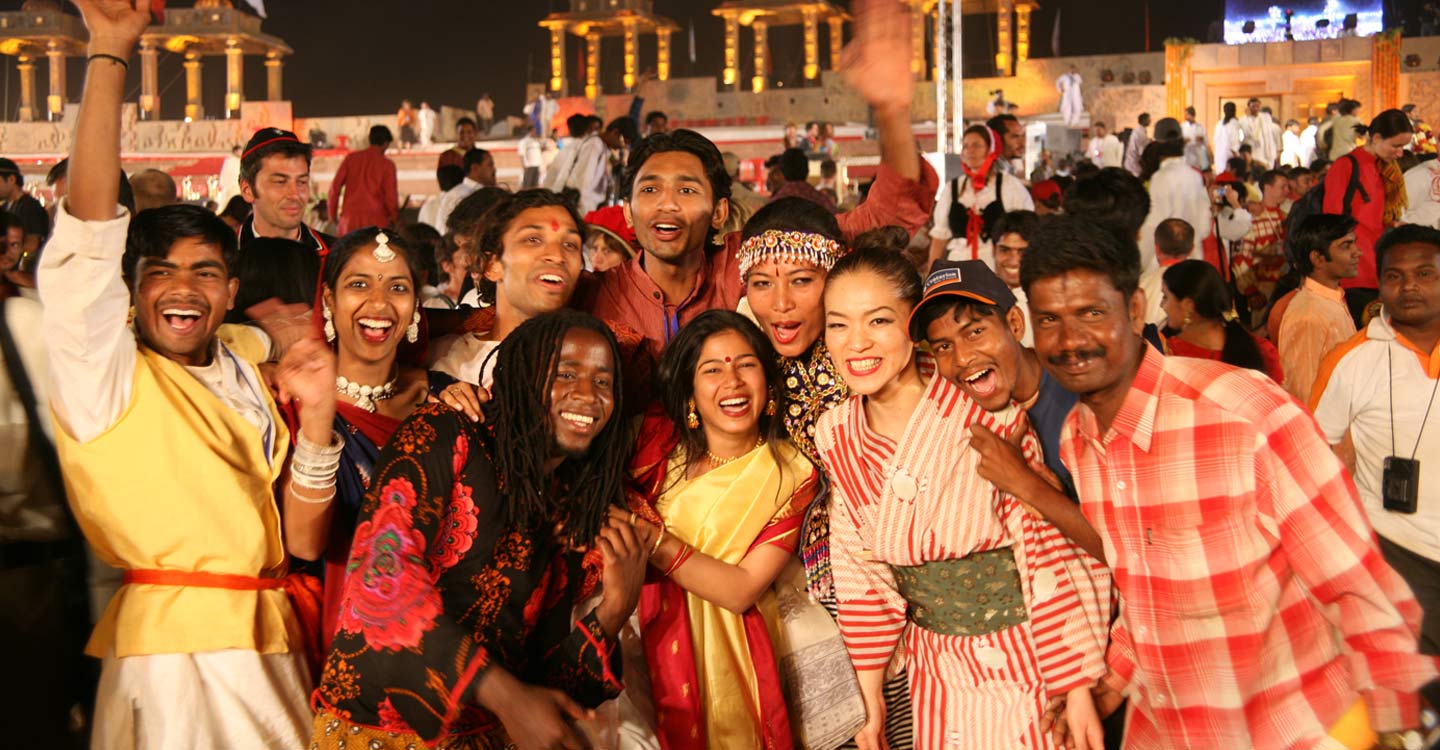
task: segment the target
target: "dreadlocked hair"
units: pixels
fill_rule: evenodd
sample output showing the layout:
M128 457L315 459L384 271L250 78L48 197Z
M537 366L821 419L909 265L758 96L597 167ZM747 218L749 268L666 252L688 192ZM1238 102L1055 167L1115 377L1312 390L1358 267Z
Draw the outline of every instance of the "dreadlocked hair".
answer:
M607 326L588 314L565 309L530 318L504 339L497 350L491 401L484 407L486 422L492 438L494 461L503 498L502 519L509 526L527 529L541 528L557 519L562 521L562 537L573 546L588 546L600 532L610 505L622 503L624 469L631 445L623 438L621 362L617 340ZM609 346L613 365L613 411L583 457L566 457L553 472L546 469L546 460L555 454L550 395L565 334L580 328L600 334Z

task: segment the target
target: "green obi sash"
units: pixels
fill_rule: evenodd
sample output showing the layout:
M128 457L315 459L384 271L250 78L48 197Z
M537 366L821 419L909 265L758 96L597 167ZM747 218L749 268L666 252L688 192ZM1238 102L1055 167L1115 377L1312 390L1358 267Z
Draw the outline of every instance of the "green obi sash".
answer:
M899 591L908 603L908 619L916 625L939 634L958 637L985 635L1025 622L1028 618L1018 570L1011 547L1003 547L962 558L931 562L915 566L891 566Z

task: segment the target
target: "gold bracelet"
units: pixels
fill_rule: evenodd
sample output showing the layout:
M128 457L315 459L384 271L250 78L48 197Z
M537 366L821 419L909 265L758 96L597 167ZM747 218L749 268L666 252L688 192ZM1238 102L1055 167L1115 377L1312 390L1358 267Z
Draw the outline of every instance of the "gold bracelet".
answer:
M648 555L651 557L656 553L663 542L667 529L662 522L659 533L657 536L657 540Z

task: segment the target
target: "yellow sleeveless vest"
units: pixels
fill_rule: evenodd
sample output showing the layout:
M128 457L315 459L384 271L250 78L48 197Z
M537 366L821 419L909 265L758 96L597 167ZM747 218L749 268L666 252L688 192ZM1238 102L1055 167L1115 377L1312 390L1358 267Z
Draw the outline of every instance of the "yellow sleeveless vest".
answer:
M273 485L281 474L289 445L289 434L267 391L264 396L277 430L267 458L261 432L221 402L188 370L139 344L131 400L117 423L95 439L81 444L57 426L55 436L70 502L83 532L101 560L124 569L153 569L270 577L284 574L286 561ZM127 584L113 597L96 627L85 651L96 657L241 649L278 654L300 648L300 632L283 590L241 591L193 587ZM225 326L219 336L262 385L253 363L265 359L258 340L242 328Z

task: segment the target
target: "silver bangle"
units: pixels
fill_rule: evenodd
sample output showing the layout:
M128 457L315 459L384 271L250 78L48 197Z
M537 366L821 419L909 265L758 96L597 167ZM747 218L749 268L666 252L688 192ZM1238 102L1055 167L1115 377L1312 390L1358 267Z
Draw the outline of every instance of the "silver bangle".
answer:
M292 497L298 502L319 505L326 504L334 500L336 496L335 487L333 482L327 487L322 486L318 487L313 487L297 482L292 475L291 483L293 490L304 489L329 489L330 491L326 497L317 499L307 498L297 491L292 492Z

